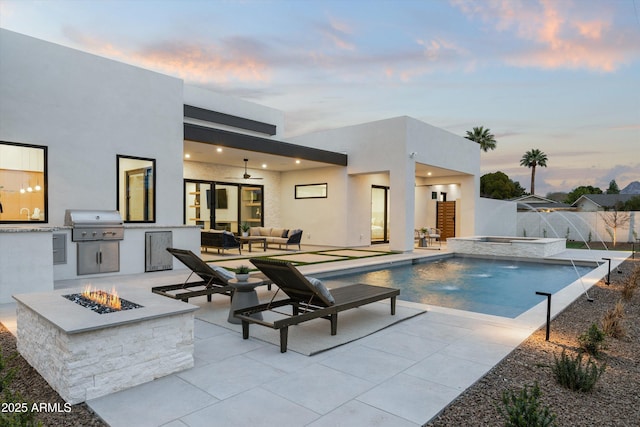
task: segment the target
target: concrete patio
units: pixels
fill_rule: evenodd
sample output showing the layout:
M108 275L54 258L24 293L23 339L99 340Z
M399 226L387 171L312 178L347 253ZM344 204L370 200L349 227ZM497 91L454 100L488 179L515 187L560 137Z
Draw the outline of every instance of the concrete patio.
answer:
M427 422L507 355L545 321L546 305L544 301L516 319L505 318L400 301L399 305L424 307L427 312L356 341L310 357L293 352L280 353L277 346L254 339L244 340L234 331L195 319L195 367L130 389L88 401L89 406L111 426L245 426L249 425L280 426L419 426ZM308 275L332 269L352 268L384 262L400 262L418 258L439 256L447 251L444 246L442 251L425 251L311 265L300 268ZM93 285L112 284L116 278L119 284L149 288L157 284L183 281L187 270L174 270L149 274L92 279ZM553 314L557 313L583 294L585 285L589 287L608 272L605 264L553 297ZM588 255L588 259L612 258L613 268L630 254L612 252L587 254L583 251L568 251L554 258L579 259ZM15 332L15 304L0 305L0 321ZM205 296L193 300L207 303ZM72 286L67 281L56 286Z

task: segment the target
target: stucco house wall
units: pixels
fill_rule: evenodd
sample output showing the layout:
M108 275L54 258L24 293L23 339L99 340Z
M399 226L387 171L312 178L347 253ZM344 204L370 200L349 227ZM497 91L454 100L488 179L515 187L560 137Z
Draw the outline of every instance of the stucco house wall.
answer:
M113 210L117 208L117 155L156 159L156 223L147 225L154 230L163 227L174 232L174 243L198 251L197 230L182 227L182 205L175 200L182 193L183 111L183 84L181 80L5 30L0 28L0 140L48 147L48 222L31 235L20 233L9 237L10 232L0 232L0 239L22 242L12 245L15 256L21 259L21 268L3 269L0 288L11 289L37 286L38 290L52 289L54 280L77 278L76 263L76 244L71 242L69 230L62 228L66 209ZM125 238L120 244L120 272L103 275L139 273L144 271L144 225L125 229ZM65 234L67 242L67 264L52 265L49 258L46 269L33 256L34 240L52 258L52 231ZM0 293L0 302L10 302L10 294ZM39 277L43 270L47 270L46 281Z
M0 136L0 140L48 146L49 180L49 224L63 225L65 209L116 209L116 158L118 154L156 159L158 172L156 178L157 191L156 220L158 224L181 224L181 206L176 204L173 195L181 193L182 160L182 95L183 85L181 80L4 30L0 30Z
M416 184L415 173L416 163L423 163L456 171L454 176L420 180L422 184L458 185L460 193L457 205L457 235L473 235L476 226L474 211L478 196L480 168L479 163L479 146L473 142L415 119L404 116L309 134L292 138L292 142L317 148L346 153L349 157L348 176L384 173L388 176L387 185L391 187L390 198L391 221L390 246L392 250L406 251L414 249L413 230L417 225L415 217ZM370 210L365 214L359 210L346 211L348 224L369 223ZM365 180L353 181L349 197L354 193L363 194L370 193L370 184ZM348 227L348 242L360 241L361 227Z

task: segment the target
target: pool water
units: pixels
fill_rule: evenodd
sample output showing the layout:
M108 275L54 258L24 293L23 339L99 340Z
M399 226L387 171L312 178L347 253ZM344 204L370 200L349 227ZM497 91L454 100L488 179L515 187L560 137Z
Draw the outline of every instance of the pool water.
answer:
M593 267L566 265L508 261L489 259L454 257L425 263L406 265L368 272L335 276L322 280L329 287L347 283L364 283L401 289L399 299L408 301L506 317L514 318L541 302L546 301L546 297L536 295L536 291L554 293L577 280L582 276L592 271Z

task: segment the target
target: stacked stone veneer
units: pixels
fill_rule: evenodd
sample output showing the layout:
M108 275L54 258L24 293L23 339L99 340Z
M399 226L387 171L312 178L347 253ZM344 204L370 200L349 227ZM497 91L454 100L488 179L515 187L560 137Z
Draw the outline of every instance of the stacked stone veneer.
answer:
M451 251L455 253L483 256L499 256L517 258L544 258L557 254L566 250L566 240L555 238L544 238L527 240L516 238L511 239L503 237L470 237L468 238L451 238L447 239L447 248ZM495 238L495 242L490 240Z
M68 403L75 404L141 384L194 366L194 316L192 312L142 320L105 328L70 334L57 327L19 301L17 307L17 343L19 352ZM119 313L110 313L97 316L110 316Z

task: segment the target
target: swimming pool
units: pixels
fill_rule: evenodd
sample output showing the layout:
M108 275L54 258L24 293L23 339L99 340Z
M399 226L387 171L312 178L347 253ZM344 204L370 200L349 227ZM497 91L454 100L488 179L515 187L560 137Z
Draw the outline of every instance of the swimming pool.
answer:
M590 267L540 263L459 257L453 257L429 262L400 266L362 273L355 273L331 277L322 280L328 287L357 282L383 286L401 288L399 299L414 302L506 317L514 318L541 302L545 298L535 294L536 291L554 293L577 280L595 267Z

